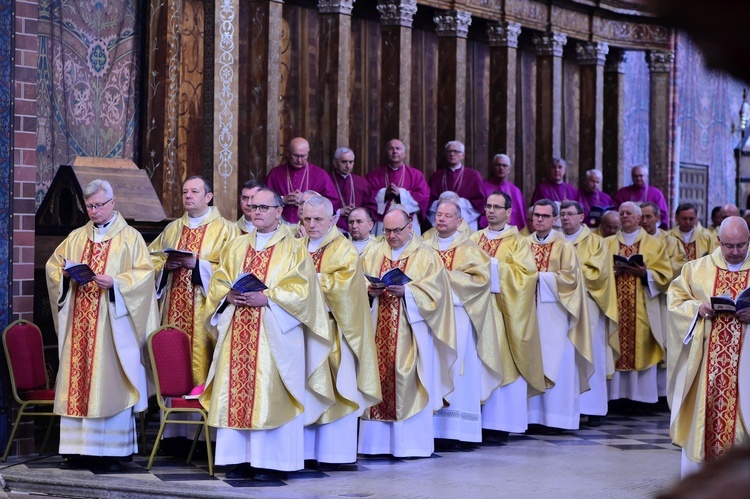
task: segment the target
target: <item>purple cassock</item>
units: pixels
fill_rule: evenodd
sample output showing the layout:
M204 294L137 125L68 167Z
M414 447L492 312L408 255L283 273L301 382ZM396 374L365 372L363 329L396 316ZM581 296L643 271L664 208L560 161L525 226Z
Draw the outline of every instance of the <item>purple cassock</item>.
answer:
M371 194L375 199L378 206L376 212L378 222L382 220L384 215L387 211L391 203L384 201L382 190L386 188L389 183L394 183L401 189L408 191L409 199L401 199L401 203L408 207L411 213L419 212L421 220L426 216L430 194L430 190L421 171L408 165L403 165L394 170L391 166L385 165L374 170L367 174L366 179L371 190Z
M479 171L463 166L455 170L448 168L436 170L431 177L429 181L430 193L429 206L438 199L441 194L446 191L451 191L456 193L462 198L468 200L476 211L481 214L484 210L485 197L482 190L482 184L483 180Z
M329 199L333 205L334 212L342 207L335 187L330 177L324 169L309 163L306 167L297 169L285 163L283 163L270 170L265 183L282 197L296 190L303 192L307 190L313 190ZM285 221L291 224L295 224L299 221L297 205L285 205L283 211L283 216Z
M597 207L603 209L613 209L615 205L613 200L609 195L601 191L597 191L593 193L588 193L584 190L580 190L580 194L582 202L581 203L585 214L588 215L593 207Z
M651 186L647 186L640 188L631 185L620 189L615 194L613 198L616 210L623 202L630 201L639 204L645 202L651 202L657 205L661 211L661 215L660 219L663 227L668 227L669 219L669 214L666 202L662 193L658 188Z
M579 190L567 183L563 182L557 184L553 184L548 181L544 181L538 184L533 194L531 202L532 204L541 199L547 199L560 203L566 200L576 201L580 203L582 202Z
M363 207L369 209L374 217L377 207L369 186L365 178L355 174L350 174L345 177L337 172L331 172L330 175L340 201L340 206L343 207L352 205L356 207ZM337 224L342 230L348 231L348 223L346 219L340 217Z
M486 200L494 191L503 192L511 197L511 216L508 223L515 226L520 230L526 226L526 206L520 189L509 181L504 180L499 184L489 180L483 182L484 195ZM484 227L488 226L487 225L486 217L483 216L479 223Z

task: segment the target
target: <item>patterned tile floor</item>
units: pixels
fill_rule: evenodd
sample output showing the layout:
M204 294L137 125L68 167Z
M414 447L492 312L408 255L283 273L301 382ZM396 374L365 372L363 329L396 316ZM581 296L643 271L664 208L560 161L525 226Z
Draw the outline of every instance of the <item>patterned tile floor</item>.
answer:
M254 497L455 497L459 496L488 497L499 487L510 497L546 497L554 493L561 497L646 497L670 485L679 475L680 450L672 445L668 434L669 418L665 411L640 414L614 414L606 417L601 426L554 435L536 434L511 435L508 444L503 446L479 446L468 452L436 452L431 459L395 459L387 457L361 457L357 463L335 472L305 470L293 473L284 481L263 482L225 478L226 467L215 467L215 477L209 476L206 461L190 465L173 458L158 456L151 471L145 470L149 456L134 456L132 462L125 462L123 472L110 474L97 470L58 470L62 457L55 455L0 464L0 473L13 491L65 497L235 497L246 496L250 487ZM154 422L148 432L153 440L157 428Z

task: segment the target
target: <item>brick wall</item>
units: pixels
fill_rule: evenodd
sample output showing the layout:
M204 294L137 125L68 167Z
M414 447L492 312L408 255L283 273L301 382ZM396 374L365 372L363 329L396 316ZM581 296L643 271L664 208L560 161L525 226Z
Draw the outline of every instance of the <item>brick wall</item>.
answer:
M13 232L14 236L13 253L13 308L14 318L33 319L34 239L36 169L36 124L37 64L38 45L37 32L38 5L35 0L16 0L15 67L14 174Z

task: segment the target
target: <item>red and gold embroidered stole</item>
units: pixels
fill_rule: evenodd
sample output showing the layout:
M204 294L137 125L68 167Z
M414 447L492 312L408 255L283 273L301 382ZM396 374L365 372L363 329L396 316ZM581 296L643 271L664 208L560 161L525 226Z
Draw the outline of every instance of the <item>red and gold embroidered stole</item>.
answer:
M707 370L705 410L705 461L707 462L721 456L734 442L737 418L738 400L738 368L742 339L743 326L734 314L718 313L713 321L707 349ZM729 294L734 298L748 286L749 271L732 272L724 269L717 269L713 295L718 296Z
M191 343L191 349L193 344L194 314L195 309L194 298L195 288L192 282L192 269L180 268L172 272L172 278L166 323L172 324L188 333ZM189 251L199 255L207 225L192 229L187 226L183 226L177 249Z
M531 244L531 248L534 255L536 266L539 272L548 272L549 263L552 249L554 243L546 244L540 244L532 242Z
M399 328L399 321L402 299L388 292L383 292L379 297L376 332L375 337L378 360L379 375L381 382L382 402L370 408L370 420L397 421L397 387L396 383L397 351ZM380 270L380 277L389 270L397 267L404 272L407 266L408 258L394 261L384 257Z
M619 315L619 337L621 354L616 363L616 370L623 371L631 371L635 369L635 359L637 316L637 301L639 282L637 277L628 273L624 273L620 276L616 276L616 285ZM636 242L631 247L619 242L619 250L618 254L627 257L639 253L640 242Z
M262 307L237 307L234 312L230 334L231 342L230 351L228 417L228 425L233 428L252 429L252 422L255 392L257 363L260 336ZM259 251L249 246L243 265L243 273L251 272L261 280L265 282L270 262L275 246Z
M321 272L321 268L322 258L324 253L327 246L320 248L314 252L311 252L310 255L315 265L316 270L317 274Z
M685 241L680 240L681 243L686 253L687 261L694 261L697 257L696 250L697 252L696 245L696 241L692 241L688 243L683 242Z
M94 364L99 310L103 297L106 305L107 297L107 290L101 289L95 282L90 282L76 289L73 313L70 346L70 373L67 415L84 417L88 416L88 409L92 376L94 372ZM89 239L84 249L81 262L89 265L96 274L102 274L105 269L111 240L95 243Z
M504 238L488 239L484 233L480 237L478 244L490 257L494 257L498 249L504 240Z
M444 264L446 270L451 271L453 268L453 264L455 256L456 248L452 248L444 251L437 251Z

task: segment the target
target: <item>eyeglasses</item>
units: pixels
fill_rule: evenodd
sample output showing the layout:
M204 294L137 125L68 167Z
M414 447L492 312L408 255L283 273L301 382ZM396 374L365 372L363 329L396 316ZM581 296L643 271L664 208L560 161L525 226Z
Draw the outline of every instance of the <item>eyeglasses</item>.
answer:
M492 209L496 210L507 209L505 208L507 207L494 204L486 204L485 207L486 210L492 210Z
M385 235L394 234L398 235L412 222L408 222L407 224L400 228L396 228L392 229L384 228L383 231Z
M739 250L737 251L742 251L746 249L748 245L748 241L743 243L737 244L730 244L720 243L723 247L730 251Z
M553 215L547 214L534 213L533 212L532 217L536 219L547 220L553 217Z
M463 152L459 150L446 150L445 153L448 154L460 154Z
M89 211L100 210L115 198L110 198L110 199L106 201L101 203L91 204L85 204L86 209Z
M252 212L257 210L263 213L268 212L269 208L277 208L280 206L276 205L257 205L251 204L248 209Z

